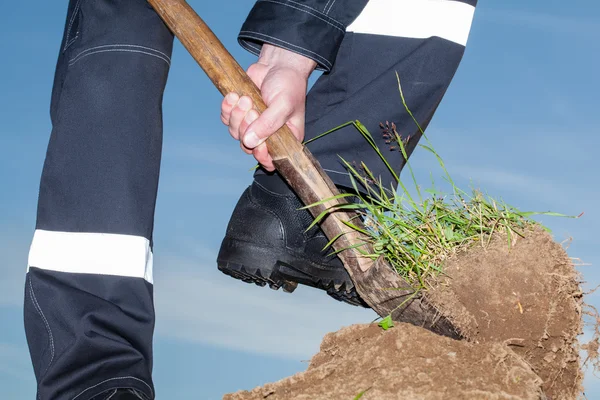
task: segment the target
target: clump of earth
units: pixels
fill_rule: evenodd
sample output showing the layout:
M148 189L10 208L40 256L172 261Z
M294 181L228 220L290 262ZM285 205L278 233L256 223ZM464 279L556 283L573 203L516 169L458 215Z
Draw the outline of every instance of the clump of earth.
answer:
M583 374L578 337L583 329L583 296L580 285L580 277L564 248L542 229L536 227L528 230L523 237L516 236L509 245L506 236L496 235L485 245L476 245L447 259L443 268L444 272L424 295L460 330L465 339L457 340L437 335L420 327L407 324L396 324L392 329L384 330L375 324L350 326L325 336L318 354L313 357L306 371L273 383L251 390L225 395L223 400L340 399L384 400L389 399L510 399L575 400L581 394ZM594 347L592 343L587 349L593 358Z

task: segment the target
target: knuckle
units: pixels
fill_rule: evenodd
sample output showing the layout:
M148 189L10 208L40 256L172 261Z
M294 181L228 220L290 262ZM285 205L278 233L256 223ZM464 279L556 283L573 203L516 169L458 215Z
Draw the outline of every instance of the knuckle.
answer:
M280 101L282 101L282 105L284 109L289 111L293 109L293 102L290 98L286 96Z
M264 66L256 63L251 65L250 66L247 71L248 76L256 83L257 79L262 75L264 68Z
M258 64L253 64L251 65L250 65L247 71L248 76L249 75L256 74L259 70L260 68Z
M231 114L230 119L230 123L237 126L240 122L243 117L243 115L239 109L234 109Z
M246 115L244 119L245 122L249 124L253 122L257 119L257 112L254 110L250 110Z

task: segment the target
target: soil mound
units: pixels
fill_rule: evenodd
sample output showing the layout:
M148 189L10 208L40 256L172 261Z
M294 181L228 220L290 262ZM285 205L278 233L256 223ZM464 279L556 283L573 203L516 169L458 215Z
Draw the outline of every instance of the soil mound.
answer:
M413 399L473 399L482 398L498 400L529 399L541 399L541 380L523 360L506 347L498 344L476 345L439 336L412 325L401 324L385 332L376 325L356 325L325 336L320 351L312 360L307 371L249 392L240 392L225 396L224 400L342 399L351 400L366 390L360 400Z
M582 332L582 296L578 274L564 249L543 230L537 228L526 231L524 238L516 237L509 246L506 236L497 235L484 245L472 247L448 259L444 266L444 272L424 295L461 330L467 340L456 341L408 324L398 324L387 332L375 325L355 325L327 335L323 340L320 351L312 360L307 371L251 391L225 395L225 400L266 399L354 399L363 392L361 399L510 399L575 400L580 392L582 378L577 337Z

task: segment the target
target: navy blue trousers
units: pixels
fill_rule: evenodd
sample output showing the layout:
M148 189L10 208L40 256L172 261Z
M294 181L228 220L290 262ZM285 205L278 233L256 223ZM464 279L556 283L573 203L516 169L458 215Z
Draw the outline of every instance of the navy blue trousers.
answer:
M148 400L155 398L152 380L152 346L155 318L153 301L152 254L153 223L162 148L162 98L168 75L173 42L172 34L145 0L70 0L56 71L51 103L52 130L41 178L36 228L30 250L24 300L24 322L40 400L78 400L105 399L116 388L131 388ZM413 135L409 150L413 149L419 138L417 129L400 102L396 78L398 71L409 105L424 128L428 124L450 83L463 54L465 44L437 36L412 38L358 31L347 33L332 71L319 79L309 94L307 102L307 139L348 121L358 119L369 128L381 147L387 146L379 128L380 121L394 121L403 135ZM388 181L390 175L354 128L349 127L308 145L337 185L348 185L348 175L340 163L339 155L349 161L363 161ZM399 170L403 167L400 153L389 152L390 162Z

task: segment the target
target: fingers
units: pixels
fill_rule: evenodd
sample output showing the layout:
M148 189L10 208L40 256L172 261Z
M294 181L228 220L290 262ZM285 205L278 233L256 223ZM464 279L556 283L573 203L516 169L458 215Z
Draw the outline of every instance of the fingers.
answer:
M266 163L266 168L270 171L274 170L270 156L269 156L265 145L258 149L246 147L240 139L243 132L245 132L250 125L260 117L258 111L252 108L253 104L251 99L245 96L241 97L235 93L229 93L223 100L221 106L221 121L228 126L230 135L235 139L240 141L240 147L244 153L251 155L258 155L257 161Z
M269 155L268 150L266 143L263 143L253 149L252 153L256 160L261 164L263 168L270 172L274 171L275 167L273 163L272 157Z
M255 63L248 70L248 74L255 84L260 88L263 99L268 107L260 114L255 110L251 98L233 93L228 94L223 100L221 107L221 121L228 126L230 135L236 140L240 141L240 147L246 154L252 154L261 165L268 171L274 171L273 161L268 153L265 141L285 124L289 127L296 138L301 141L304 136L304 118L306 94L306 77L295 69L288 66L278 68L265 64Z
M232 110L239 100L239 95L235 93L229 93L223 100L221 104L221 120L224 125L228 126Z
M260 115L257 110L251 108L250 112L249 110L240 124L238 132L239 133L239 137L241 137L243 133L247 131L248 127L260 117Z
M230 135L235 139L239 141L241 132L242 123L246 128L252 120L247 118L252 117L252 115L248 116L249 112L252 110L253 104L252 100L248 96L244 96L239 99L235 105L231 106L227 100L224 100L222 107L222 122L228 126Z
M240 140L240 147L243 152L250 155L253 155L254 157L261 166L268 171L271 172L275 170L275 168L272 157L269 155L268 150L266 143L262 143L262 144L253 149L247 148Z
M241 97L236 93L229 93L223 100L221 106L221 120L223 124L229 127L230 134L235 140L240 140L240 134L246 130L249 124L258 118L258 113L253 108L252 100L248 97ZM250 77L257 86L260 87L264 78L268 71L267 66L260 64L254 64L249 67L247 72Z
M269 154L265 143L266 139L274 133L289 121L294 111L292 104L285 96L275 99L271 105L260 115L257 110L253 109L253 105L252 100L246 96L239 97L236 93L230 93L223 99L221 110L221 119L224 124L228 126L230 135L235 139L240 141L240 148L247 154L252 154L262 167L268 171L274 171L275 169L272 158ZM292 128L295 124L290 124ZM292 122L296 118L292 118Z
M247 130L242 132L240 139L246 148L254 149L263 143L269 136L273 134L285 124L289 119L293 112L293 105L283 96L279 99L274 99L266 110L248 126Z

